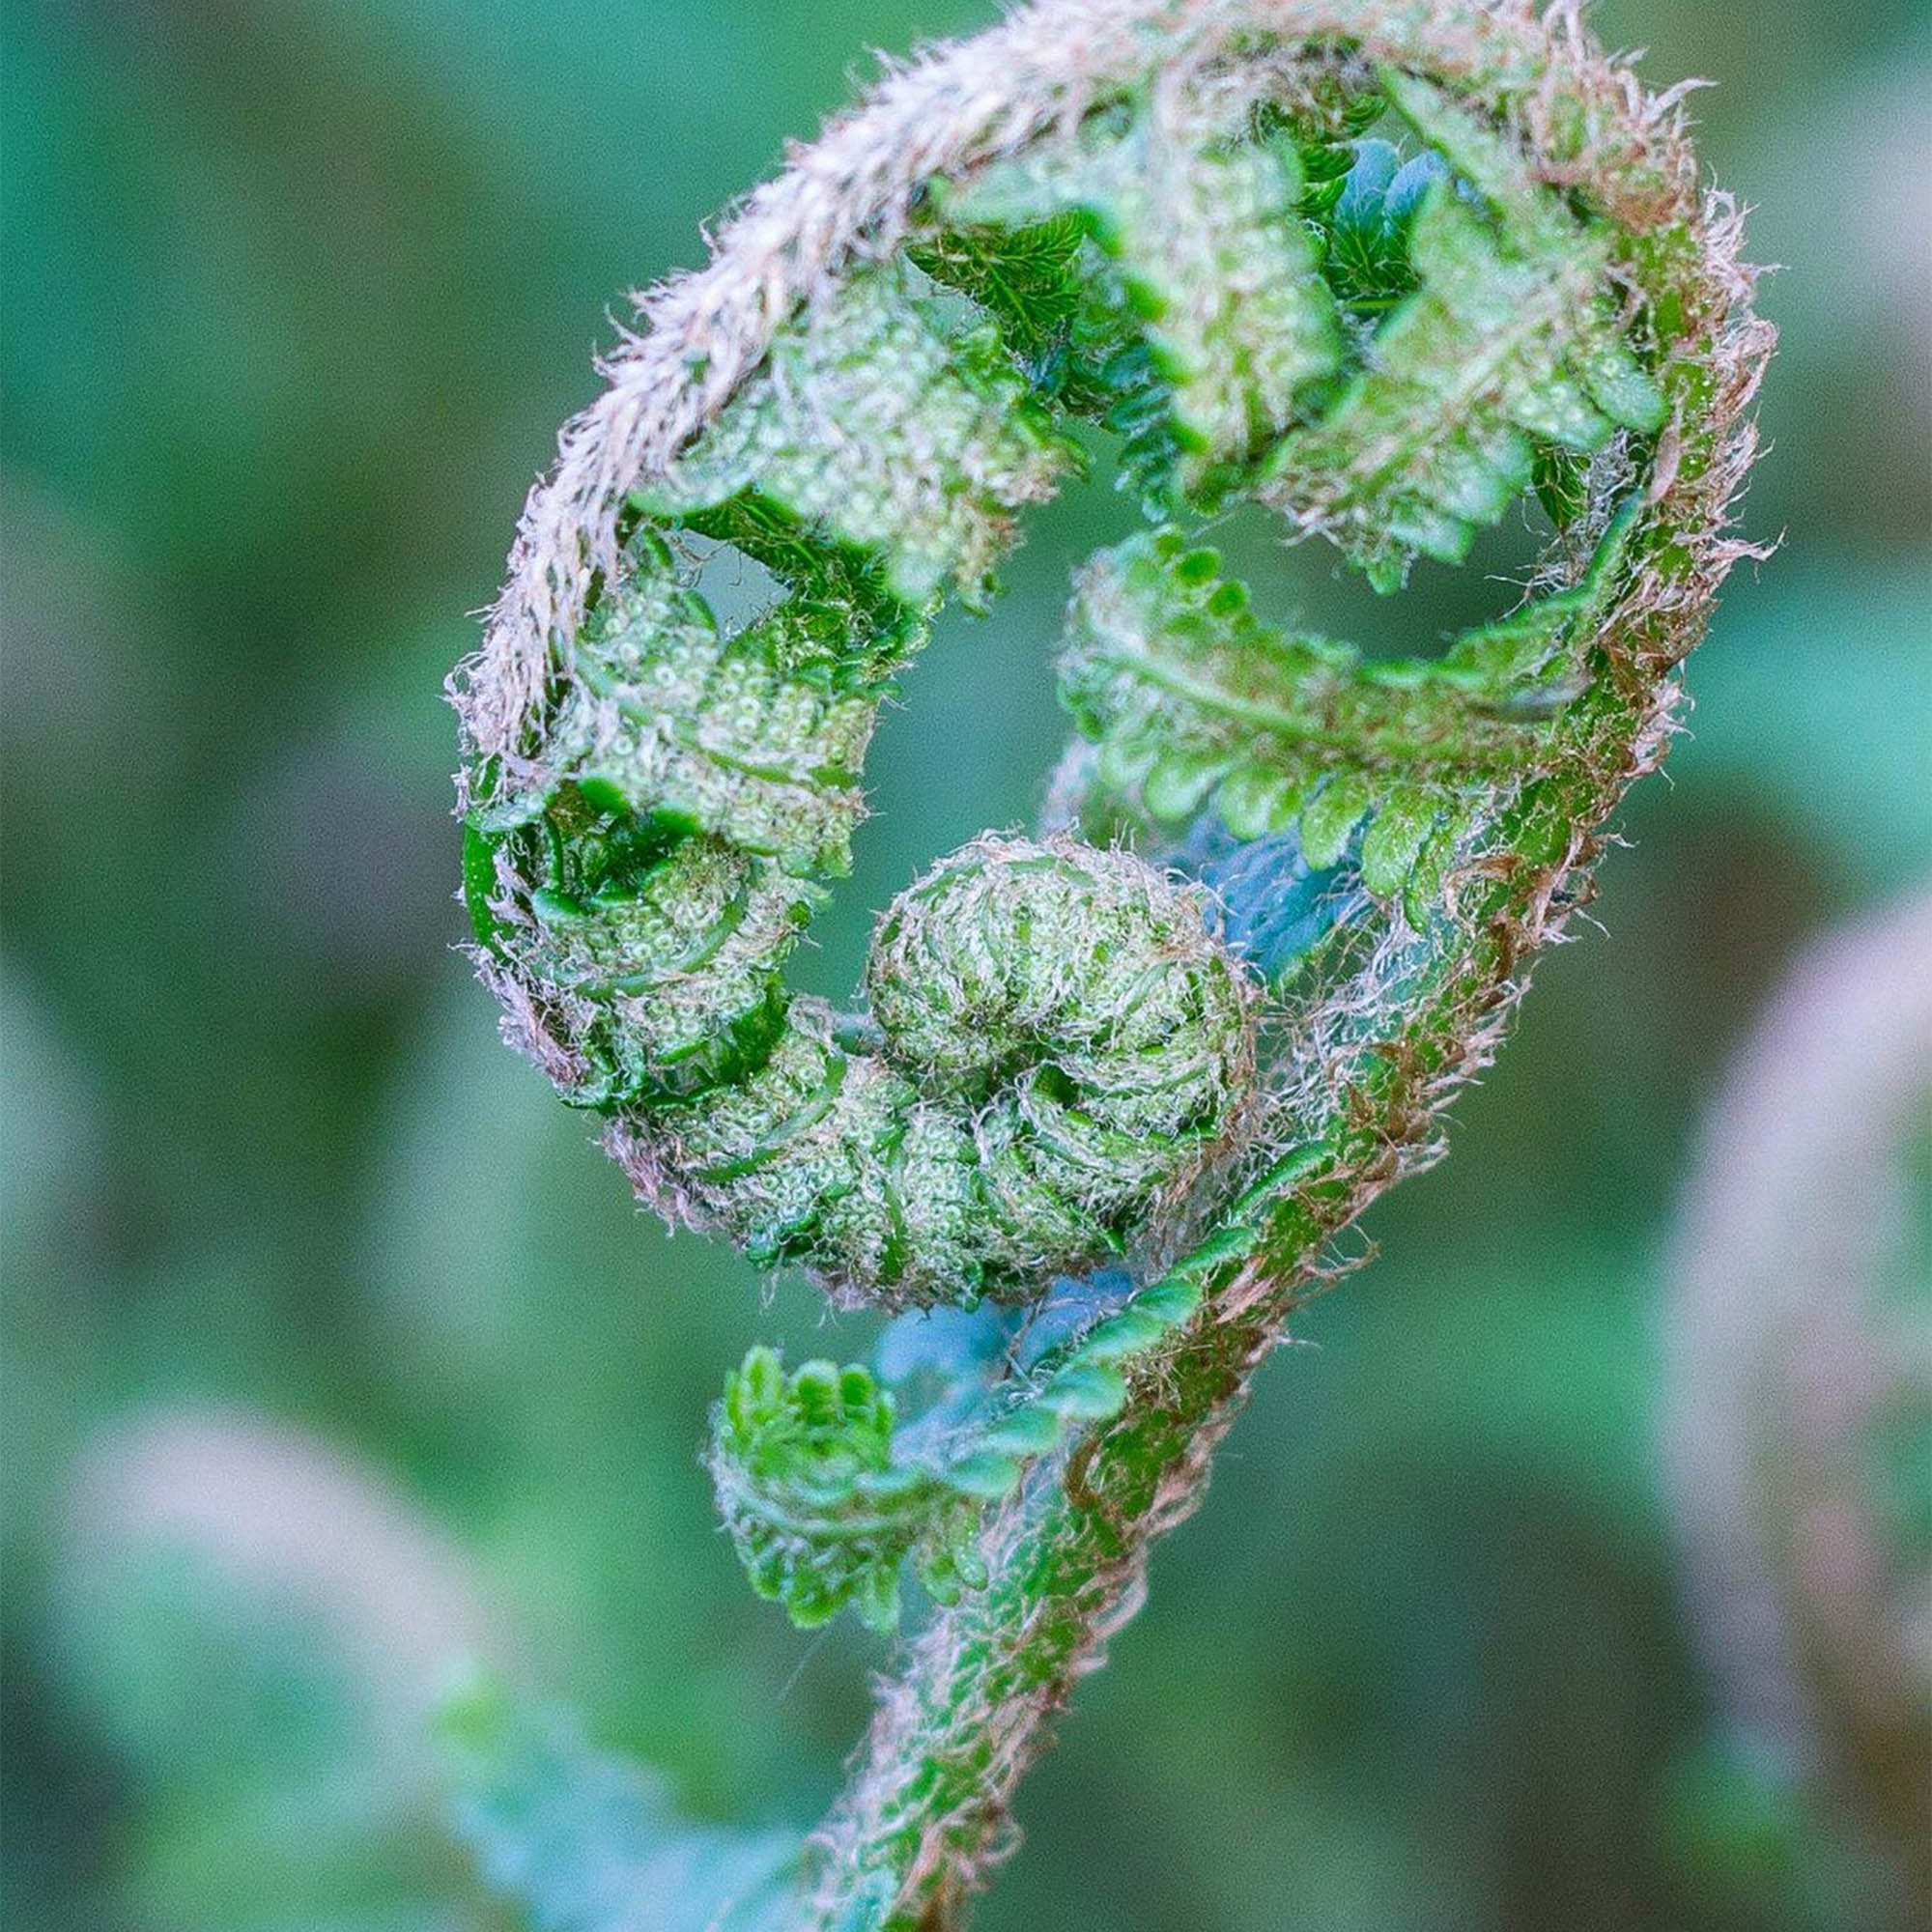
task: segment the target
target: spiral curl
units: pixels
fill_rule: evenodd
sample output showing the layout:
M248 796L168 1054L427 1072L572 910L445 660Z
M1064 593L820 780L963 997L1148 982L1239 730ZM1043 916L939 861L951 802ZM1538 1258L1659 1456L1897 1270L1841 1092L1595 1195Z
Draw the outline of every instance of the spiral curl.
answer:
M1028 1293L1040 1279L1121 1252L1151 1200L1185 1192L1223 1144L1254 1074L1253 999L1242 972L1205 929L1199 899L1122 852L984 838L952 856L895 900L880 925L866 973L872 1027L853 1030L820 1001L793 1000L775 1051L749 1078L611 1128L611 1148L645 1194L658 1194L672 1164L687 1218L724 1232L760 1264L801 1264L843 1297L910 1305Z
M1265 61L1201 62L1096 96L1078 119L924 184L902 248L843 262L627 489L613 552L520 706L481 663L461 696L471 736L466 875L484 976L504 1003L506 1030L573 1102L608 1116L607 1143L647 1203L733 1241L758 1265L801 1264L840 1301L899 1307L1031 1297L1058 1272L1159 1256L1215 1172L1233 1172L1268 1102L1257 1084L1257 1010L1287 959L1240 962L1220 941L1221 910L1170 873L1207 799L1236 840L1280 839L1285 867L1353 868L1375 900L1420 931L1476 824L1530 775L1546 729L1587 681L1588 627L1624 570L1612 492L1664 425L1657 319L1620 293L1634 268L1616 226L1538 180L1512 135L1423 78L1336 50L1293 74ZM1081 466L1080 421L1121 437L1125 476L1162 529L1083 577L1063 678L1086 749L1057 796L1080 840L977 839L898 898L879 924L857 1016L787 991L783 965L866 812L860 776L879 709L949 595L978 607L1024 512ZM1564 530L1564 560L1522 613L1466 638L1440 663L1367 666L1347 645L1271 634L1174 525L1245 496L1331 539L1382 590L1398 588L1416 554L1453 562L1534 483ZM703 554L717 545L763 566L781 594L744 623L721 624L702 593ZM1361 130L1393 113L1423 148L1408 164ZM700 384L711 351L695 336L686 366Z

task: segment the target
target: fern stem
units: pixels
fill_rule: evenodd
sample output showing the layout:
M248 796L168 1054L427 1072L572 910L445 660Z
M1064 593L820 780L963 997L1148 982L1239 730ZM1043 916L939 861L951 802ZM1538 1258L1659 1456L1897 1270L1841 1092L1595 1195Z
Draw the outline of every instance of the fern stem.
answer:
M941 1613L909 1650L899 1676L887 1690L844 1797L821 1832L816 1927L915 1928L975 1889L1011 1844L1008 1801L1079 1676L1101 1663L1107 1639L1138 1607L1151 1545L1200 1504L1217 1447L1293 1309L1333 1272L1330 1240L1385 1189L1434 1157L1435 1107L1485 1063L1524 985L1526 963L1586 894L1600 826L1631 781L1660 755L1676 694L1672 682L1630 666L1628 681L1604 680L1555 788L1501 825L1482 878L1470 880L1463 943L1422 949L1390 975L1354 1045L1329 1056L1326 1100L1304 1117L1304 1173L1272 1211L1263 1253L1231 1262L1173 1346L1139 1368L1129 1405L1118 1419L1037 1476L993 1528L990 1587ZM1578 828L1553 864L1545 851L1550 823ZM889 1897L892 1917L865 1916Z

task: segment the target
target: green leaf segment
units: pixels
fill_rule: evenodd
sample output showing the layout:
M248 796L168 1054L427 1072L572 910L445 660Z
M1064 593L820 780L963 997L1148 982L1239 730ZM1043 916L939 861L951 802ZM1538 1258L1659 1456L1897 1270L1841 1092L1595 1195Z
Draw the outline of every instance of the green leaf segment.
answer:
M1324 415L1283 440L1257 495L1332 534L1379 589L1398 588L1414 554L1460 564L1479 528L1496 523L1532 483L1538 449L1585 457L1603 450L1617 428L1654 435L1667 414L1663 394L1621 334L1607 278L1613 241L1604 224L1579 220L1492 128L1425 81L1392 72L1382 78L1389 102L1449 166L1425 188L1412 214L1384 215L1384 254L1401 239L1415 285L1376 329L1363 365ZM1371 196L1345 198L1349 211Z
M1615 583L1634 506L1613 520L1580 583L1532 600L1512 616L1461 636L1440 658L1363 662L1354 647L1320 637L1288 635L1255 616L1244 585L1222 576L1214 550L1189 547L1174 528L1132 538L1090 562L1075 590L1061 665L1062 689L1079 730L1098 748L1090 792L1113 810L1137 809L1155 828L1184 827L1208 799L1237 841L1294 831L1303 859L1314 868L1333 867L1357 842L1363 885L1380 900L1401 895L1408 924L1422 930L1456 852L1496 787L1535 768L1550 718L1578 694L1597 620Z
M827 1621L849 1604L876 1631L896 1629L900 1612L899 1572L908 1556L920 1583L938 1604L955 1603L964 1589L984 1588L988 1576L975 1547L984 1507L1013 1495L1029 1463L1067 1446L1083 1427L1113 1419L1129 1399L1125 1370L1197 1312L1203 1295L1197 1266L1166 1276L1036 1363L971 1391L955 1390L944 1432L928 1431L910 1453L896 1441L895 1398L867 1368L810 1361L787 1377L774 1350L754 1349L732 1378L714 1416L711 1466L723 1514L757 1593L784 1605L796 1625L809 1628Z
M643 1199L771 1266L803 1266L841 1303L897 1312L873 1369L750 1354L714 1413L709 1463L725 1523L756 1589L810 1626L850 1607L877 1631L896 1628L907 1573L929 1604L837 1810L809 1847L715 1885L743 1849L614 1804L632 1848L613 1859L575 1833L606 1774L501 1720L469 1816L492 1873L548 1926L934 1932L1010 1848L1006 1803L1069 1689L1138 1598L1149 1546L1199 1498L1213 1448L1296 1302L1332 1272L1328 1242L1378 1191L1433 1155L1435 1110L1489 1054L1532 953L1585 894L1603 822L1668 738L1681 661L1740 547L1724 530L1752 446L1746 410L1768 350L1727 203L1703 200L1676 115L1587 44L1566 9L1242 0L1062 2L909 69L745 208L705 273L659 292L532 506L489 642L463 674L466 897L505 1032L605 1133ZM829 880L848 870L871 729L946 600L986 605L1025 511L1080 468L1096 436L1112 436L1146 523L1078 572L1059 668L1075 734L1038 837L982 837L938 864L883 914L853 1012L789 991L783 968ZM1396 592L1417 558L1462 563L1479 530L1540 501L1549 549L1517 611L1433 652L1386 662L1263 618L1202 527L1248 499ZM771 594L734 614L709 589L732 558Z

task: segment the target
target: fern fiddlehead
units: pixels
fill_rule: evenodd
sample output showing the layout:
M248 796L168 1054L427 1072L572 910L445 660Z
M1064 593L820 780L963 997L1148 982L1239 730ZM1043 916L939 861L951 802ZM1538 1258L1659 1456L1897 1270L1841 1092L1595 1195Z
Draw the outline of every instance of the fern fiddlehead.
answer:
M848 1605L889 1628L907 1558L938 1605L796 1889L796 1923L855 1928L939 1923L1008 1846L1005 1802L1068 1687L1135 1603L1149 1543L1191 1505L1248 1378L1349 1219L1435 1151L1433 1110L1487 1055L1533 952L1584 893L1601 823L1669 735L1681 662L1741 546L1726 525L1753 443L1745 412L1768 350L1728 203L1701 196L1676 107L1590 46L1573 8L1354 0L1063 0L907 70L745 205L704 272L657 291L530 505L483 652L461 671L467 896L506 1032L606 1133L642 1198L772 1265L802 1264L843 1303L903 1310L873 1371L750 1357L716 1414L711 1461L727 1523L757 1587L810 1623ZM783 963L864 813L859 775L876 714L949 596L980 607L1023 512L1077 468L1092 431L1113 434L1150 524L1080 573L1061 668L1075 732L1040 837L979 838L902 895L880 922L856 1014L786 991ZM1196 529L1231 502L1261 501L1395 593L1417 556L1449 563L1531 492L1551 519L1550 550L1520 611L1426 658L1367 664L1347 644L1265 624ZM702 594L702 560L717 546L752 560L779 586L767 609L722 622Z

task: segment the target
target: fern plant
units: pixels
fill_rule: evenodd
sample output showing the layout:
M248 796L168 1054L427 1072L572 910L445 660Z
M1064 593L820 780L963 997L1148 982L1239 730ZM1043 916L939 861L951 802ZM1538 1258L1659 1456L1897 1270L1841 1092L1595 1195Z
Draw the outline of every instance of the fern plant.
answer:
M894 1319L871 1365L747 1358L716 1407L709 1457L722 1513L754 1587L807 1626L846 1611L893 1632L909 1574L925 1601L831 1818L792 1842L679 1835L642 1780L487 1696L457 1713L485 1864L545 1927L942 1928L1013 1846L1008 1803L1068 1694L1140 1599L1150 1547L1199 1501L1214 1450L1296 1304L1335 1270L1331 1241L1381 1190L1435 1156L1440 1104L1488 1059L1537 952L1586 895L1605 819L1672 734L1679 670L1742 544L1728 526L1754 443L1747 411L1769 352L1730 202L1701 191L1675 92L1654 97L1587 40L1574 6L1441 0L1049 0L896 74L743 205L701 272L655 290L529 505L484 646L453 681L465 734L466 882L480 974L503 1005L505 1035L584 1109L647 1204ZM789 992L782 968L865 812L861 769L877 712L949 598L980 609L1027 509L1079 469L1094 434L1115 437L1142 525L1078 573L1060 669L1074 734L1037 837L985 836L940 862L883 914L854 1011ZM1270 626L1201 537L1206 521L1252 499L1396 594L1417 556L1459 564L1478 532L1534 497L1551 535L1520 609L1431 656L1367 663L1349 643ZM724 622L701 594L704 563L722 548L760 565L779 588L765 609Z

